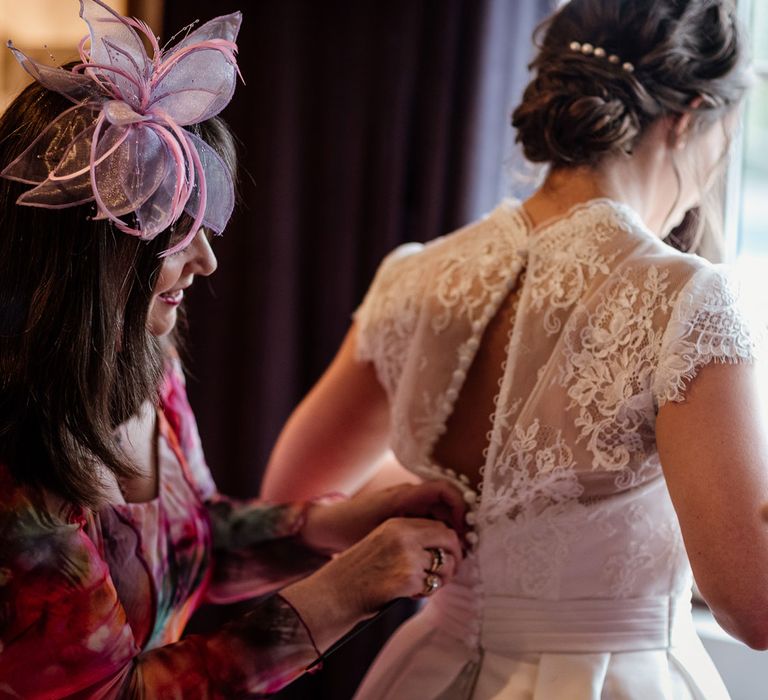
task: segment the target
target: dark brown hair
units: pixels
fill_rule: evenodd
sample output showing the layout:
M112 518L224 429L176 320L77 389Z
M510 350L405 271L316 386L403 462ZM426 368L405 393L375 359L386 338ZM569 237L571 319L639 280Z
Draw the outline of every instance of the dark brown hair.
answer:
M538 54L530 66L536 72L511 120L526 157L533 162L561 165L593 165L609 154L630 153L647 126L662 116L694 113L693 126L714 122L741 100L749 83L743 41L739 29L734 4L729 0L571 0L537 29ZM589 43L621 58L619 63L571 49L571 42ZM624 61L634 65L631 72L621 68ZM696 97L703 98L699 107L691 106Z
M55 210L16 205L17 197L30 186L0 178L0 459L18 482L47 488L75 505L97 507L103 500L103 483L98 474L105 468L121 478L137 473L114 441L114 427L135 414L143 402L156 399L164 358L159 343L145 329L153 286L162 263L159 255L177 234L167 230L148 243L120 232L107 221L93 219L93 204ZM35 83L25 89L0 117L0 169L13 160L71 103ZM234 172L234 149L230 133L219 119L213 119L192 129L220 153ZM179 234L192 222L187 218L178 223Z

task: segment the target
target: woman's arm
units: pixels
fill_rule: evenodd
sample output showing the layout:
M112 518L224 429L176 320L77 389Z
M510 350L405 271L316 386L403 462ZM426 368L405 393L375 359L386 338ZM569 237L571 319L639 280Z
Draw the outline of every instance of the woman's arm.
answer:
M310 573L327 561L328 555L344 550L356 543L385 521L394 517L426 518L443 522L461 536L467 527L464 520L465 504L460 492L444 481L433 481L422 484L401 484L363 493L332 503L316 503L272 505L256 502L236 502L219 497L207 506L212 521L213 563L211 581L207 594L209 601L223 603L266 594Z
M303 534L309 512L313 507L312 503L267 504L254 500L238 501L217 495L206 504L211 525L212 541L212 562L210 582L206 592L207 602L225 604L269 594L290 583L311 573L328 560L328 555L319 552L308 543Z
M180 641L146 650L145 633L135 633L135 621L126 612L108 566L86 531L94 525L83 519L71 523L55 522L16 492L0 510L0 695L33 699L81 697L118 698L194 698L205 700L258 696L278 690L303 672L334 640L393 598L418 595L424 588L425 571L433 559L427 548L442 547L447 555L439 576L449 579L463 556L457 533L441 522L421 518L389 519L361 541L307 578L285 588L280 595L257 604L249 613L208 635L190 635ZM460 496L439 483L413 492L402 503L404 510L446 510L459 520ZM150 628L163 620L146 620Z
M755 649L768 649L768 529L760 517L760 509L768 500L768 429L757 388L756 367L750 364L710 364L700 369L688 388L683 402L666 402L658 412L656 434L661 461L696 580L702 594L723 628Z
M311 498L334 491L351 494L359 490L376 472L386 454L389 431L389 411L387 398L371 364L356 360L356 328L353 324L337 355L322 377L289 418L272 453L262 487L262 497L274 501L280 501Z
M401 465L392 452L388 450L382 458L378 461L373 469L373 476L359 489L354 493L359 494L364 494L373 493L396 485L407 484L415 485L424 482L421 478Z
M212 574L207 594L209 601L223 603L266 594L312 572L328 558L311 549L312 539L319 528L311 527L312 535L308 539L304 530L309 511L315 514L329 510L294 501L307 497L299 495L276 500L295 502L274 505L252 499L244 500L231 499L218 493L206 463L193 412L187 398L184 376L177 358L171 355L162 392L162 412L181 449L185 471L206 506L210 520L213 543ZM366 519L367 527L355 531L361 537L382 520L396 513L382 510L383 517L377 519L377 513ZM329 512L355 511L354 503ZM329 516L311 518L328 524ZM395 466L384 470L391 477L391 472L403 468ZM354 537L344 545L349 546L360 537ZM340 523L345 519L335 518Z
M3 584L0 588L0 695L37 699L78 697L121 698L193 697L208 700L274 691L294 678L317 656L310 634L295 610L280 597L265 601L241 619L210 635L190 636L179 642L143 651L145 632L135 632L136 619L130 618L115 587L109 567L86 532L92 525L86 520L61 524L39 511L17 493L0 510L0 569L3 573ZM139 619L138 629L155 626L156 620ZM332 630L335 625L331 610L327 621ZM150 600L145 600L147 612L153 609ZM134 607L132 615L142 614Z

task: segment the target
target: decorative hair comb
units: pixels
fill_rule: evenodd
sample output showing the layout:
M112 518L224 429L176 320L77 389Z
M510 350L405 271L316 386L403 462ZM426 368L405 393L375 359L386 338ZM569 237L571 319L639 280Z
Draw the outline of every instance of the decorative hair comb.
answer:
M186 211L195 221L184 239L162 254L166 256L185 247L202 225L221 234L234 208L234 190L231 174L221 158L204 141L183 127L202 122L218 114L231 101L238 73L235 42L242 18L239 12L213 19L179 41L170 51L163 50L148 25L138 20L120 16L100 0L80 0L80 14L91 32L78 45L81 62L70 71L38 64L8 42L8 46L23 68L44 87L59 93L75 104L51 123L20 156L3 169L0 176L36 186L19 197L17 204L54 209L69 207L95 201L98 219L110 219L119 230L149 241L175 223ZM138 33L144 34L153 50L151 60ZM132 216L131 225L120 217Z
M585 55L607 60L611 64L619 66L625 71L629 73L634 72L634 65L629 62L622 62L621 58L615 54L608 54L605 49L599 46L595 47L590 43L583 43L576 41L571 41L569 45L570 50Z

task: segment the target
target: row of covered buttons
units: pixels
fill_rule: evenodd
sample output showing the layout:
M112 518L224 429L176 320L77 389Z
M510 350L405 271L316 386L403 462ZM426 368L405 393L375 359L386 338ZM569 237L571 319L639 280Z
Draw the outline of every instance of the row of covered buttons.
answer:
M430 463L426 466L417 470L423 477L432 479L437 478L447 480L459 488L468 507L465 516L465 520L470 529L465 535L465 539L469 546L469 550L465 557L459 578L467 576L469 580L464 579L464 583L454 582L464 586L469 585L473 611L466 620L467 627L467 634L464 640L469 649L476 649L480 646L481 632L481 619L483 604L484 589L476 549L479 538L476 529L477 520L478 494L470 485L469 478L463 474L458 474L452 469L442 467L434 463Z
M477 522L478 493L470 485L469 478L464 474L458 474L453 469L445 468L432 462L424 471L432 478L436 476L443 478L451 482L459 488L468 507L465 516L465 521L470 529L466 534L465 538L469 545L474 549L478 541L478 535L475 529Z

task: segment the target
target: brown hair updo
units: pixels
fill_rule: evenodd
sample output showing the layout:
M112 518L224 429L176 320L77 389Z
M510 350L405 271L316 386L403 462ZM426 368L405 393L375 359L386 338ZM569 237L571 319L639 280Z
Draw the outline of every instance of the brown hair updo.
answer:
M529 161L557 165L593 165L608 155L630 153L647 126L661 116L694 113L694 126L712 122L739 103L749 83L743 42L732 0L571 0L537 29L535 36L540 51L529 67L536 73L524 92L522 103L513 113L512 124ZM571 49L572 42L589 43L621 58L619 63ZM690 105L697 96L703 99L695 109ZM621 66L626 62L633 64L631 72Z

